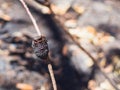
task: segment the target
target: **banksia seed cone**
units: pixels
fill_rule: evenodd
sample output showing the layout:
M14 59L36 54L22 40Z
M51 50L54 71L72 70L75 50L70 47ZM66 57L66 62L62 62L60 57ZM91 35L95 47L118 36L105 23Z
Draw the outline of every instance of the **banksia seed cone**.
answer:
M44 36L40 36L42 37L39 37L33 40L32 45L34 52L38 58L39 57L41 59L47 59L49 50L48 47L47 40Z

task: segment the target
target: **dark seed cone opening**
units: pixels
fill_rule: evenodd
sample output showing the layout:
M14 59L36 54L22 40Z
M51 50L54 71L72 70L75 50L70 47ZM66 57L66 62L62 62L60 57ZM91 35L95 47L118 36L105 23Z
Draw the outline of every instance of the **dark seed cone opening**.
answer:
M32 45L34 52L38 58L46 60L48 58L48 54L49 50L46 37L42 36L41 37L37 37L37 38L33 40Z

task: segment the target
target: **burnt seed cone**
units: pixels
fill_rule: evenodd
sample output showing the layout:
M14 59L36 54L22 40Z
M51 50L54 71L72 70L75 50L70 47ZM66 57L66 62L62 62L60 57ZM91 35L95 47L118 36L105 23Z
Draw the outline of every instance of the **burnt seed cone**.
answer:
M47 41L46 37L42 36L40 37L39 37L33 40L32 45L34 52L38 58L43 59L47 59L49 50L48 47Z

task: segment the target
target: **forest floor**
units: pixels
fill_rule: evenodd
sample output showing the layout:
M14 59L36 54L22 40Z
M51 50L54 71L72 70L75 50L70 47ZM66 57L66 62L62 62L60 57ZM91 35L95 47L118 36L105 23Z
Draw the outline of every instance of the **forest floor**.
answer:
M47 8L40 3L44 0L25 0L29 6L30 10L35 18L43 35L47 37L48 41L48 45L50 50L50 54L51 62L53 67L58 89L59 90L120 90L120 31L120 27L119 23L120 19L120 1L118 0L69 0L69 2L64 0L51 0L51 8L55 16L52 16ZM37 57L34 55L33 50L31 46L33 38L37 36L37 33L30 19L25 10L19 1L20 0L0 0L0 90L52 90L52 86L47 67L43 62L39 62Z

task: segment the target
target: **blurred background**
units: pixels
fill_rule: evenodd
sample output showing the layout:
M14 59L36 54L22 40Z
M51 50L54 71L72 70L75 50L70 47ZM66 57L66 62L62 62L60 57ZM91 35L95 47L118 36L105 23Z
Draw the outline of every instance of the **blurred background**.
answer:
M47 37L50 51L50 58L53 68L57 84L58 90L120 90L120 31L120 27L119 23L120 19L120 0L24 0L30 9L31 12L35 18L41 31L43 35ZM33 38L38 35L28 15L23 7L19 1L20 0L0 0L0 90L53 90L52 85L47 66L36 57L31 46Z

